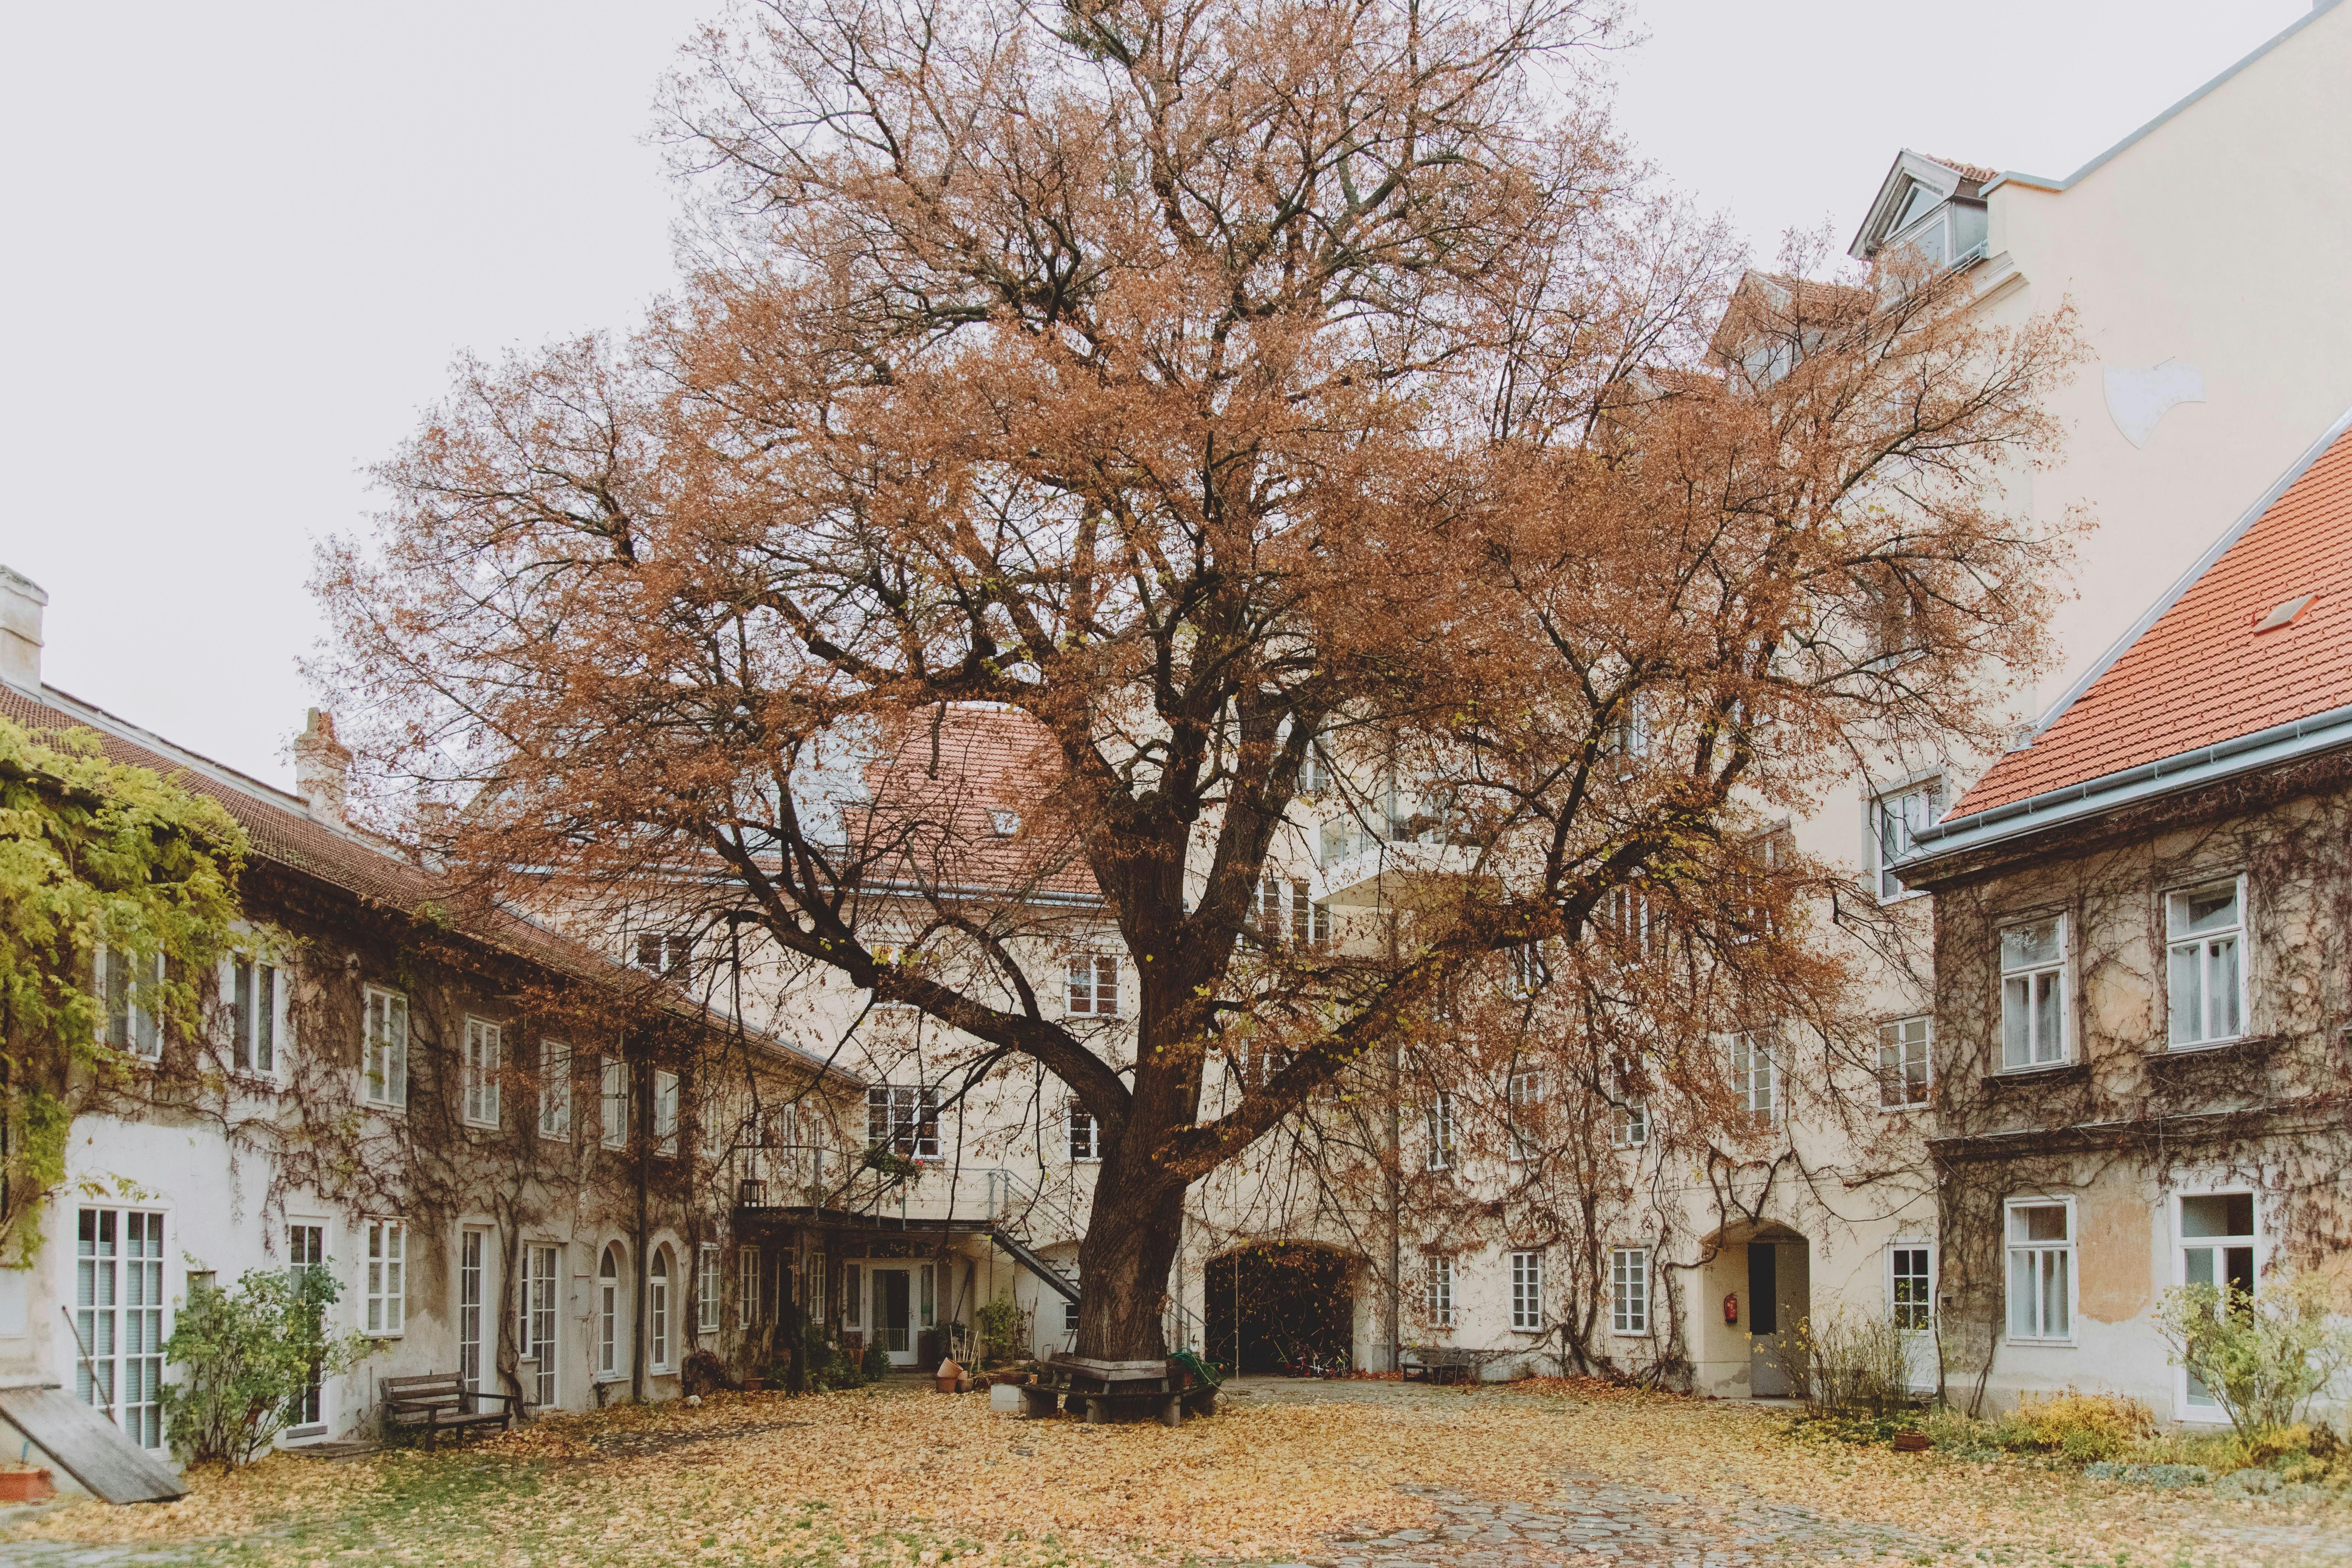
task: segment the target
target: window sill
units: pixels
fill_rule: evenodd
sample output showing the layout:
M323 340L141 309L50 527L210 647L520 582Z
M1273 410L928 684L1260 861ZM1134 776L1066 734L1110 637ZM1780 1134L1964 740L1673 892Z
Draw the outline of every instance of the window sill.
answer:
M1073 1156L1068 1163L1073 1165L1098 1165L1102 1163L1101 1156L1081 1157Z
M2168 1059L2212 1057L2238 1051L2250 1052L2265 1048L2276 1043L2280 1037L2274 1035L2242 1034L2234 1037L2189 1044L2167 1044L2146 1050L2142 1054L2149 1062L2161 1062Z
M1611 1337L1618 1339L1647 1339L1651 1337L1649 1331L1645 1328L1638 1330L1611 1330Z
M394 1331L373 1331L362 1329L359 1331L362 1337L372 1340L383 1341L397 1341L404 1338L404 1330Z
M326 1436L331 1429L325 1424L286 1428L279 1436L284 1440L300 1441Z
M502 1130L500 1122L468 1119L463 1119L460 1125L468 1130L496 1132Z
M1997 1089L2007 1085L2087 1080L2089 1074L2088 1064L2075 1061L1999 1069L1984 1076L1982 1081L1988 1089Z
M2071 1339L2033 1339L2016 1337L2009 1337L2003 1342L2009 1345L2021 1348L2049 1349L2076 1349L2076 1342Z

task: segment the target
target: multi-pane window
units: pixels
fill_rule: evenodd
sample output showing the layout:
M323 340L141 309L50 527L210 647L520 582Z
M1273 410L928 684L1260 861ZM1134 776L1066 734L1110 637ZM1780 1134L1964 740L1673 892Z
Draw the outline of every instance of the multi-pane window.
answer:
M626 1062L620 1058L605 1057L601 1061L600 1139L603 1148L618 1149L625 1145L628 1135L629 1092Z
M481 1229L467 1228L461 1231L458 1278L459 1374L464 1386L471 1392L481 1388L486 1304L486 1259L489 1235Z
M738 1285L738 1310L739 1328L748 1330L755 1328L760 1321L761 1269L760 1250L755 1247L745 1246L737 1249L739 1280Z
M661 1068L654 1073L654 1136L657 1152L664 1155L677 1155L680 1145L680 1086L679 1074Z
M596 1286L596 1375L600 1380L616 1377L620 1369L622 1335L620 1258L617 1247L607 1246L601 1256Z
M1643 1335L1649 1331L1649 1289L1647 1248L1620 1247L1611 1250L1611 1318L1612 1333Z
M1923 1245L1897 1245L1890 1250L1890 1302L1895 1328L1905 1332L1927 1332L1933 1328L1932 1274L1929 1248Z
M643 932L635 937L634 958L635 965L648 973L677 980L686 980L691 973L694 940L689 934Z
M1328 902L1313 900L1308 881L1268 876L1261 879L1254 911L1256 940L1268 948L1287 942L1314 949L1327 945L1330 936L1330 913Z
M518 1294L522 1359L533 1365L530 1403L538 1406L554 1406L559 1403L557 1285L559 1249L555 1245L532 1244L523 1247L523 1288Z
M363 1221L362 1329L368 1335L395 1337L404 1332L405 1254L405 1223L386 1218Z
M1544 1085L1542 1074L1537 1070L1528 1069L1511 1073L1507 1085L1507 1100L1510 1121L1510 1159L1517 1163L1535 1160L1538 1152L1537 1135L1539 1127Z
M1617 1106L1612 1139L1612 1145L1619 1148L1640 1148L1646 1145L1650 1130L1650 1116L1645 1100L1630 1100Z
M2254 1194L2251 1192L2189 1195L2179 1199L2179 1282L2185 1286L2208 1286L2225 1296L2221 1309L2242 1310L2259 1285ZM2221 1408L2211 1391L2192 1373L2186 1373L2185 1404L2203 1413Z
M76 1286L76 1394L82 1402L106 1412L132 1441L146 1448L161 1448L163 1440L159 1392L163 1375L163 1217L161 1214L85 1207L79 1211Z
M1119 1016L1119 963L1116 954L1085 953L1069 956L1066 968L1066 1013L1073 1017L1112 1017Z
M572 1094L572 1053L568 1044L544 1039L541 1042L538 1129L541 1137L552 1140L568 1140L571 1133Z
M408 1002L404 995L368 986L363 993L363 1042L362 1099L369 1106L397 1110L405 1106L407 1086Z
M861 1264L845 1264L844 1270L844 1289L842 1304L842 1321L846 1327L862 1327L865 1288L865 1269Z
M877 1085L868 1088L868 1147L887 1150L912 1160L938 1160L940 1151L939 1115L940 1091L936 1087L900 1085Z
M1548 961L1539 943L1525 943L1512 948L1508 954L1508 986L1511 996L1520 999L1530 998L1549 983L1550 975Z
M1891 1109L1927 1104L1930 1090L1931 1020L1924 1016L1881 1024L1879 1030L1879 1089L1882 1107Z
M1511 1298L1511 1327L1516 1331L1539 1331L1544 1328L1542 1254L1538 1251L1518 1250L1509 1254Z
M229 962L229 1020L232 1032L232 1060L236 1070L267 1076L276 1074L284 994L282 973L278 965L236 957Z
M1100 1132L1098 1120L1074 1098L1065 1107L1065 1129L1069 1160L1074 1163L1094 1163L1100 1161Z
M2000 933L2003 1066L2008 1070L2059 1064L2066 1059L2066 918L2062 915L2004 929Z
M2243 1033L2242 900L2241 883L2235 879L2206 887L2169 893L2166 899L2169 1043L2175 1046L2195 1045L2233 1038Z
M295 1222L287 1226L289 1270L297 1291L314 1303L313 1310L323 1314L323 1293L317 1293L310 1270L326 1267L325 1227L322 1224ZM319 1427L324 1424L322 1370L314 1361L305 1384L289 1400L288 1426L295 1428Z
M1452 1168L1455 1151L1455 1117L1454 1096L1451 1091L1438 1091L1426 1110L1429 1142L1426 1155L1426 1168L1431 1171L1444 1171Z
M462 1053L462 1118L467 1124L481 1127L497 1128L500 1121L499 1076L502 1061L502 1032L499 1026L469 1016L466 1019Z
M696 1283L697 1310L697 1331L702 1334L716 1334L720 1329L719 1247L713 1243L703 1243L698 1247Z
M100 946L95 957L96 976L106 1016L106 1044L148 1061L159 1058L162 1051L161 992L166 975L163 953L135 954Z
M1875 796L1871 805L1874 868L1878 896L1883 902L1903 898L1909 892L1893 868L1914 847L1916 833L1934 823L1940 810L1940 781L1931 780Z
M1433 1326L1443 1329L1454 1327L1454 1259L1449 1256L1432 1256L1428 1260L1425 1305L1428 1317Z
M1769 1035L1765 1031L1750 1031L1733 1036L1731 1049L1731 1075L1734 1098L1751 1120L1760 1126L1775 1121L1780 1110L1777 1067Z
M1598 909L1597 926L1612 942L1618 961L1638 963L1650 959L1664 934L1662 921L1654 911L1648 895L1637 888L1620 886L1610 889Z
M2073 1207L2063 1201L2012 1199L2006 1206L2009 1336L2011 1340L2064 1342L2071 1340L2075 1245L2072 1227Z
M671 1367L670 1283L669 1249L666 1246L656 1250L649 1268L646 1301L648 1350L651 1370L656 1373L667 1373Z

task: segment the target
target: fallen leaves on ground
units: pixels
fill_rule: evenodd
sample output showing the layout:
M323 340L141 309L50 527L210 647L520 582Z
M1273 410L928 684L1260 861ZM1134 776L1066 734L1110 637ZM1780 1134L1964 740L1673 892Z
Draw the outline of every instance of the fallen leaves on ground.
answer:
M952 1560L1012 1568L1328 1556L1329 1536L1381 1532L1428 1522L1431 1503L1400 1486L1436 1487L1494 1500L1540 1502L1556 1496L1562 1473L1601 1474L1727 1508L1746 1499L1799 1505L1832 1520L1893 1524L2016 1562L2260 1562L2263 1552L2213 1533L2215 1522L2284 1524L2302 1514L2114 1490L2068 1476L1791 1442L1771 1411L1564 1381L1536 1391L1287 1388L1277 1402L1241 1402L1181 1428L1014 1420L990 1414L985 1399L866 1390L793 1400L760 1394L550 1418L458 1453L391 1453L337 1462L280 1455L234 1475L199 1475L187 1500L148 1509L63 1508L24 1528L26 1535L128 1544L238 1540L233 1554L257 1562L313 1560L329 1552L458 1563L795 1563L814 1568L933 1568Z

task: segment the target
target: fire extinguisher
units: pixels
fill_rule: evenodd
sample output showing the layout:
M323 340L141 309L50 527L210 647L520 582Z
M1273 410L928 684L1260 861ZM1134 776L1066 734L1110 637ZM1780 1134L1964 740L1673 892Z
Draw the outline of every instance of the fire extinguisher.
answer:
M1738 1299L1735 1292L1727 1294L1723 1301L1723 1310L1724 1321L1727 1326L1737 1326L1739 1320Z

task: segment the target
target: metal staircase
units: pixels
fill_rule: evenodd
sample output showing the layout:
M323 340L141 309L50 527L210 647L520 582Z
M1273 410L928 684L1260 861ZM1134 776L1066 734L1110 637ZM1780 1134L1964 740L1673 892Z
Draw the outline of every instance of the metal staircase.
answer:
M1031 1217L1039 1215L1066 1237L1078 1235L1076 1213L1050 1203L1040 1192L1011 1170L996 1169L985 1173L988 1183L987 1210L990 1239L1063 1300L1075 1306L1080 1299L1079 1282L1035 1250L1031 1233ZM1202 1351L1206 1343L1205 1325L1171 1293L1163 1318L1163 1338L1170 1350Z

